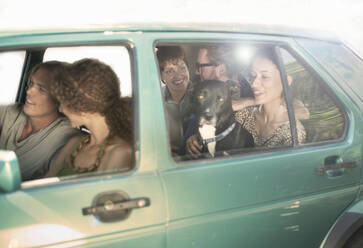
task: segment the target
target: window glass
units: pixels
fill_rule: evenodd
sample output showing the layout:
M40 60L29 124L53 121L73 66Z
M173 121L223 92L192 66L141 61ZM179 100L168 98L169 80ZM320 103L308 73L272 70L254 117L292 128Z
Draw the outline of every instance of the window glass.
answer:
M53 97L58 100L59 105L54 107L63 113L68 118L60 118L64 123L58 125L58 122L54 122L57 127L43 132L50 132L45 135L51 139L41 141L45 144L42 150L36 142L32 148L33 153L43 151L42 155L37 156L33 155L37 160L40 168L35 168L33 173L29 175L25 180L47 177L57 177L61 180L98 173L128 171L133 167L133 138L131 77L130 58L129 50L125 47L120 46L98 47L87 46L83 47L73 47L51 48L46 49L43 61L79 62L73 65L67 73L59 74L51 78L55 79L49 94L54 94ZM47 69L43 69L32 79L34 83L30 87L33 95L28 100L28 109L39 111L42 102L47 98L47 103L51 102L41 90L42 76ZM63 64L49 63L47 68L56 73L70 68ZM19 156L20 167L22 168L31 160ZM118 91L120 87L122 96Z
M161 86L164 102L166 119L171 153L176 160L183 160L207 158L237 154L245 154L252 151L263 151L274 148L284 148L293 146L293 137L291 131L281 74L278 64L278 57L273 46L249 44L225 43L207 43L167 44L159 43L156 47L156 58L159 64ZM306 134L303 124L297 120L297 140L301 143L305 142ZM190 145L192 138L201 145L201 155L190 154Z
M73 62L80 59L87 58L96 58L105 63L111 66L116 73L120 80L121 84L121 90L122 96L131 96L132 94L131 80L130 59L129 52L126 47L118 46L87 46L83 47L70 47L52 48L48 48L45 52L44 57L44 61L54 60L58 60L68 62Z
M345 124L343 114L341 110L336 103L333 98L328 92L326 87L322 87L322 82L318 77L311 73L288 52L284 49L281 49L281 53L286 72L291 82L290 88L294 99L294 107L296 119L302 123L306 129L307 137L306 142L308 143L338 139L342 137Z
M7 104L15 102L18 89L22 72L23 67L26 53L23 51L16 51L12 52L4 52L0 53L0 77L2 81L0 84L0 104Z
M298 41L300 42L321 62L322 66L327 67L331 71L336 72L340 77L344 79L363 102L363 86L362 82L363 74L363 66L362 59L355 55L348 49L342 45L320 41L312 40L302 39Z

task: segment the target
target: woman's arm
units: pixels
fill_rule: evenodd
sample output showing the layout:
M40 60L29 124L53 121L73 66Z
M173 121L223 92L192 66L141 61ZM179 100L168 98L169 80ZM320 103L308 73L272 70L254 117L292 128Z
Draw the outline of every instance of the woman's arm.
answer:
M296 119L301 120L305 120L310 118L310 114L309 111L300 100L296 99L294 99L293 104L294 111L296 116Z
M64 161L70 156L70 152L71 153L75 143L78 141L80 136L77 135L77 136L71 138L62 149L57 157L55 161L51 166L49 171L48 171L44 177L52 177L56 176L58 172L62 169L64 165Z
M254 98L241 98L237 100L232 100L232 107L233 111L238 111L250 106L256 105L255 100Z

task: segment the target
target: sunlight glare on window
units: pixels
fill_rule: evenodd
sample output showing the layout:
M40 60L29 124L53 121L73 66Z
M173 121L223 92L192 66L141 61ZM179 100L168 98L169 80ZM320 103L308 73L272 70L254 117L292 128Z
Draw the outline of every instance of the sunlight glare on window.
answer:
M44 55L44 61L57 60L71 63L78 60L85 58L95 58L110 66L115 72L120 80L122 96L132 96L131 78L130 59L128 48L120 46L87 46L85 47L71 47L49 48L46 51Z
M7 104L15 102L16 97L19 84L25 56L25 51L18 52L8 52L0 53L0 78L2 79L2 83L0 85L0 104Z
M236 53L239 61L240 60L243 64L247 64L250 60L252 56L254 53L254 47L245 45L237 48L237 52Z

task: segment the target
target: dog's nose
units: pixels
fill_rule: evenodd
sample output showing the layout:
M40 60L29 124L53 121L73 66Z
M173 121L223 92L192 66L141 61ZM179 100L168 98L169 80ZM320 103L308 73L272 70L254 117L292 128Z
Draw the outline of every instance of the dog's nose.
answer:
M211 120L213 117L213 115L210 109L211 108L207 108L204 112L205 119L207 120Z

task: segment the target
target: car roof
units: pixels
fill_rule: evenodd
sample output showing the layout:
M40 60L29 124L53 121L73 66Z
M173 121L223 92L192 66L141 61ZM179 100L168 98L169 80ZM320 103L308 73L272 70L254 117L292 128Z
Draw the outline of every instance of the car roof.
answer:
M18 36L27 35L73 33L102 32L120 32L124 31L133 32L212 32L235 33L257 34L309 38L339 42L339 37L330 32L321 30L287 26L277 25L252 24L234 23L189 23L119 23L103 25L105 24L80 25L70 26L62 26L39 28L33 28L7 29L0 30L0 37Z

